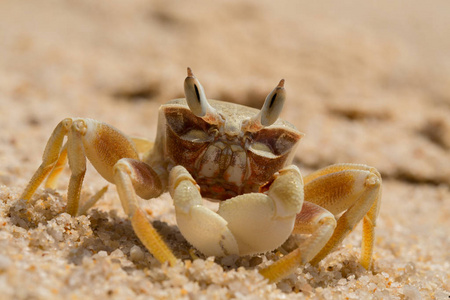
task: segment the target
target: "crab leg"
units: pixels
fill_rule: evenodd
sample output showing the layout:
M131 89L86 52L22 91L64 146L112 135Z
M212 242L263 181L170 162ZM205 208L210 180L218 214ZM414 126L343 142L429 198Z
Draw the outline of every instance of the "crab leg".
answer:
M43 162L30 181L21 198L29 199L45 178L49 175L50 185L58 176L59 171L68 156L71 175L68 189L67 204L67 212L74 216L85 211L97 201L106 190L105 187L91 198L79 212L78 208L81 188L86 170L86 157L107 181L117 184L117 188L124 210L130 218L135 232L150 252L162 263L168 261L172 264L176 263L176 258L147 219L144 212L138 206L136 194L147 199L160 195L164 191L157 173L148 165L138 160L138 154L131 140L116 129L106 124L90 119L72 119L68 118L59 123L50 138L43 156ZM65 136L67 136L67 144L62 148L62 144Z
M54 189L56 188L56 183L67 162L68 158L67 149L67 142L62 148L59 157L54 165L54 166L47 178L45 184L45 188ZM77 215L82 215L86 213L90 208L94 206L97 201L104 195L108 188L107 184L100 190L86 201L81 208L78 209Z
M332 251L348 234L364 216L363 227L363 235L362 252L360 262L366 269L370 268L373 250L374 232L375 223L379 208L381 192L381 176L375 169L363 165L343 164L332 166L318 171L304 178L305 184L305 201L301 211L297 216L293 233L312 234L309 238L296 249L268 267L261 269L260 273L272 282L276 282L293 272L299 265L308 262L316 264ZM335 215L345 211L336 223Z
M86 158L84 149L82 141L82 135L78 127L79 124L75 123L74 122L72 130L69 131L68 136L68 156L71 173L68 190L67 199L67 203L66 212L73 216L76 216L78 212L79 203L82 185L85 176L86 170Z
M118 161L114 168L114 179L121 202L125 212L130 219L134 230L136 234L148 250L162 263L167 261L173 266L176 262L176 258L152 225L147 219L145 214L138 204L136 194L145 199L153 198L161 194L163 190L162 185L157 175L150 166L137 160L124 158Z
M27 186L20 197L22 199L30 200L33 195L42 182L48 175L52 170L57 162L60 155L62 145L65 137L72 123L72 119L65 119L58 124L51 135L47 143L43 156L42 162L38 169L34 174Z
M154 146L154 142L150 141L147 139L140 137L131 137L131 139L136 147L137 152L141 155L143 155L147 153L150 153L150 151L153 147Z
M54 166L47 178L46 182L45 183L45 188L55 189L56 187L56 183L67 162L67 144L64 144L60 153L58 159L54 165Z
M83 203L83 204L78 210L77 215L85 215L89 209L93 207L98 201L104 195L108 189L108 185L106 185L87 200Z
M332 235L336 225L336 221L333 215L325 209L315 204L305 201L303 204L301 212L297 214L293 234L303 233L304 234L310 234L312 235L296 249L271 265L260 270L260 274L269 279L270 282L276 282L293 272L299 265L304 264L313 258L323 247Z
M317 255L309 263L316 264L332 251L350 232L357 224L360 220L364 218L363 225L363 233L362 254L359 262L368 270L371 266L374 237L374 229L380 205L381 195L381 177L376 169L364 165L346 164L340 164L328 167L313 173L305 178L305 199L318 205L326 209L336 216L344 211L344 214L338 219L336 228L330 239Z
M364 217L363 222L363 228L362 237L360 264L366 269L370 268L372 264L372 257L375 237L375 233L376 219L378 215L380 207L381 193L381 187L379 193L376 200L369 211Z

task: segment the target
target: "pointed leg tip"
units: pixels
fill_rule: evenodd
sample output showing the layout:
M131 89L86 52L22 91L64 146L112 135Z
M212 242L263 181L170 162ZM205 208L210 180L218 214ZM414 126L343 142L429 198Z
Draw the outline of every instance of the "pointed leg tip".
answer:
M285 83L285 79L281 79L278 85L276 86L279 88L283 88Z

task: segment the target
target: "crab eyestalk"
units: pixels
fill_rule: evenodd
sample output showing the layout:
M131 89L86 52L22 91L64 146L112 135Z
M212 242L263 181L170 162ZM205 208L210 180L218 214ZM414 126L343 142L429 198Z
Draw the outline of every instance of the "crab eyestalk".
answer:
M278 85L270 92L266 98L263 106L261 111L247 121L243 126L246 131L255 132L265 127L273 124L278 118L280 114L283 107L286 96L286 93L284 87L285 80L281 79Z
M187 76L184 83L184 87L186 99L188 105L190 109L196 116L201 118L211 123L217 123L219 116L217 112L208 102L203 88L198 79L194 75L191 68L187 67Z

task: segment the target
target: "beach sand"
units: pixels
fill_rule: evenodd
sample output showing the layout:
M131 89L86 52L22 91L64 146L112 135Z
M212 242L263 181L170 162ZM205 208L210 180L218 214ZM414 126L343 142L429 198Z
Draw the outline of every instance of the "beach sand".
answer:
M142 1L42 1L9 0L0 3L0 299L293 299L450 299L450 112L450 5L447 1L395 3L386 0L369 3L345 0L334 3L302 1ZM292 250L293 240L269 254L241 257L207 258L188 244L177 228L169 194L141 203L148 217L181 261L176 267L161 265L140 243L122 209L114 186L110 186L105 196L85 216L71 217L64 212L69 170L65 170L55 190L39 189L30 203L18 198L40 163L45 144L56 124L67 117L87 117L103 121L132 136L155 138L159 106L169 100L183 96L183 83L188 65L192 68L210 97L260 108L265 98L282 77L286 79L287 100L281 116L305 133L293 160L305 174L328 165L341 162L362 163L376 167L383 175L383 198L376 229L373 271L367 271L359 264L361 225L357 226L338 248L315 267L308 264L277 284L270 284L256 271ZM87 198L108 183L89 165L81 197Z

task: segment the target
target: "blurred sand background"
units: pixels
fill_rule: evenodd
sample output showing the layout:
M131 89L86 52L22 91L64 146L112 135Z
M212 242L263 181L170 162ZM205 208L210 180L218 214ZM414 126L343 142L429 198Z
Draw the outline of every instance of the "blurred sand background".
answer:
M332 299L449 299L450 293L450 3L446 1L338 1L184 1L41 1L10 0L0 3L0 299L142 299L157 298ZM182 96L187 65L191 67L204 86L209 97L261 108L265 95L284 77L288 96L282 116L306 134L296 153L295 162L305 174L315 169L337 162L365 163L378 168L383 177L383 198L376 234L374 272L366 272L358 263L362 230L358 226L337 250L316 268L306 265L277 285L269 285L256 272L256 267L278 257L284 250L256 257L207 259L197 252L199 259L171 268L159 264L139 243L123 213L114 186L87 216L72 218L63 212L69 171L65 172L56 191L39 191L29 204L17 198L39 164L46 141L56 124L65 117L90 117L109 123L128 134L155 139L157 108L167 100ZM176 227L170 196L166 195L143 204L151 219L181 259L190 260L189 247ZM87 197L106 183L89 167L82 193Z

